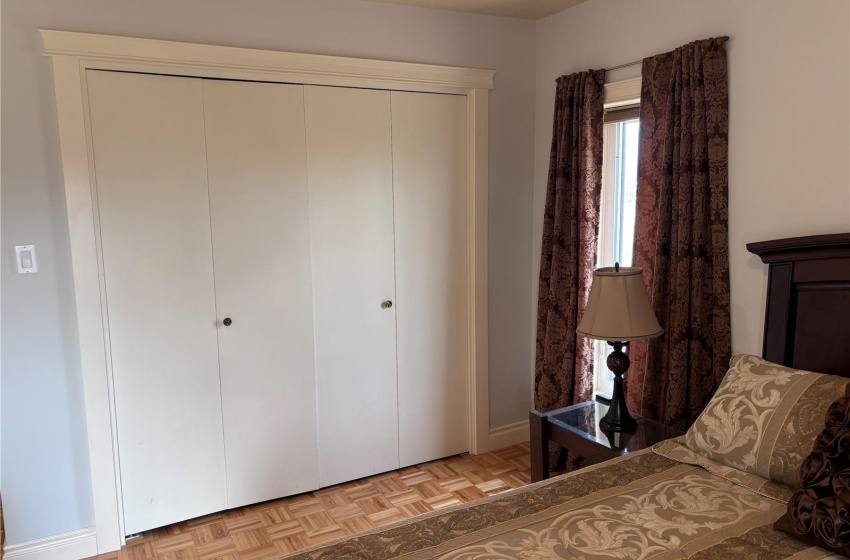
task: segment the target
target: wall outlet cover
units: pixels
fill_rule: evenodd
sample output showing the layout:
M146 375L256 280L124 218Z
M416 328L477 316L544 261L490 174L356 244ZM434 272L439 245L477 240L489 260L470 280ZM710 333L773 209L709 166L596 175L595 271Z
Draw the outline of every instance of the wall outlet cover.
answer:
M17 272L20 274L37 273L37 265L35 247L34 245L23 245L21 246L15 246L16 256Z

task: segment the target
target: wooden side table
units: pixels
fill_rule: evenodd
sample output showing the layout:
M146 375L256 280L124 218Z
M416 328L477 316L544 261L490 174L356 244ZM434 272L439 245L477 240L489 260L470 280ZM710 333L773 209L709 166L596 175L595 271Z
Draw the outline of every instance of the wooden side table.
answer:
M590 465L650 447L658 442L683 435L683 433L653 420L641 417L635 417L638 425L636 431L628 433L605 432L599 426L599 421L608 410L608 404L593 400L545 413L530 411L531 482L543 480L549 477L549 451L550 441L565 447L572 453L585 458L585 464Z

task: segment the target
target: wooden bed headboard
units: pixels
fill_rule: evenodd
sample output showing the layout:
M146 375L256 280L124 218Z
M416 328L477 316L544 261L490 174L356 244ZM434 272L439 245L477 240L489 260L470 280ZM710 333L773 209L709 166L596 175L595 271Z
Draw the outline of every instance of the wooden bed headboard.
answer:
M749 243L746 248L769 266L763 353L765 359L795 368L850 377L850 232Z

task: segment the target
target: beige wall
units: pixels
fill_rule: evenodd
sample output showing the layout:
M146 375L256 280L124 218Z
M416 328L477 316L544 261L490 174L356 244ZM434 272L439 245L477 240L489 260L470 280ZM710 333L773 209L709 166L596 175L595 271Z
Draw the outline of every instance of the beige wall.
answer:
M2 289L2 455L2 485L8 542L17 543L92 525L91 496L68 236L50 61L40 55L39 28L123 35L278 50L496 69L496 89L490 95L490 348L491 426L499 426L524 419L530 406L528 388L531 361L530 322L531 211L533 172L534 82L535 22L405 7L352 0L2 0L2 255L0 269ZM14 274L13 245L36 244L40 271L34 275Z
M606 68L664 52L696 39L729 35L730 156L729 161L730 251L733 351L760 354L766 284L766 267L744 248L747 242L850 230L850 2L843 0L593 0L538 22L534 217L532 278L537 278L556 76L593 68ZM638 67L611 73L609 81L632 77L640 72Z

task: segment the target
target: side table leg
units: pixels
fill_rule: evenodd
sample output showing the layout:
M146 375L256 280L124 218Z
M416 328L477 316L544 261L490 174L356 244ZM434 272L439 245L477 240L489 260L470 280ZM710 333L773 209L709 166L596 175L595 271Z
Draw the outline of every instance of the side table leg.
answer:
M531 470L531 481L536 482L547 479L550 475L549 468L549 429L547 417L543 414L532 410L529 414L530 438Z

